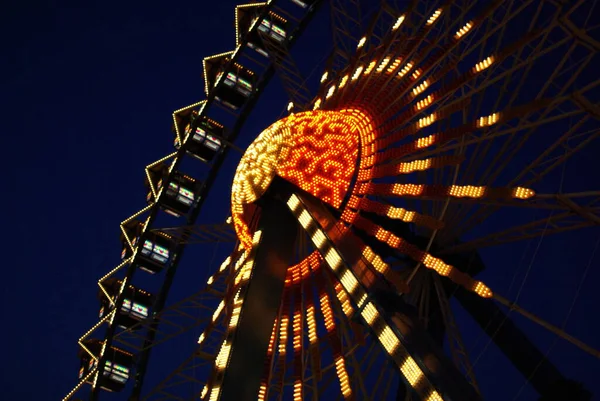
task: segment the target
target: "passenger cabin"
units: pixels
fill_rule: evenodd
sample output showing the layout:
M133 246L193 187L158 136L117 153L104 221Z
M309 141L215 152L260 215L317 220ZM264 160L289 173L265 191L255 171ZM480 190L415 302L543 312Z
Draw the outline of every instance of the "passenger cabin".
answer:
M174 122L172 126L172 131L175 135L174 145L177 150L180 146L185 139L186 134L185 133L187 127L191 125L198 115L198 111L190 107L174 113L173 118Z
M256 78L254 73L250 70L237 63L233 63L227 68L230 61L230 57L224 56L213 56L204 59L205 81L207 92L213 88L219 86L214 98L225 106L233 110L237 110L242 107L251 96L256 88Z
M142 248L138 250L134 263L141 269L151 274L157 273L169 265L172 260L172 256L174 251L175 242L172 237L165 233L158 231L153 231L145 234L140 242Z
M264 41L270 41L276 45L283 43L287 40L287 20L269 10L266 16L258 23L260 16L264 10L264 5L243 5L236 8L236 20L238 36L237 41L237 45L239 45L244 35L248 35L248 46L267 58L269 57L267 49L264 45ZM257 30L249 33L255 25L258 24Z
M224 132L224 127L215 121L204 116L201 116L192 121L185 127L184 138L188 138L185 144L185 149L188 154L204 162L210 162L219 152L223 148L223 144L222 140ZM180 145L177 137L175 140L175 147L179 149Z
M102 371L98 378L97 384L103 389L112 392L118 392L124 389L127 381L131 375L131 371L133 366L133 355L121 349L112 346L110 350L106 350L107 357ZM95 368L97 367L97 360L91 357L85 349L81 348L79 351L80 364L79 379L83 378ZM83 340L83 345L93 354L98 357L104 341L96 339ZM87 382L91 384L94 375L91 375Z
M127 329L133 328L137 329L136 323L149 317L149 310L153 301L153 296L149 293L130 285L125 289L124 301L115 320L117 326ZM113 301L117 300L122 283L122 281L115 278L111 278L101 283ZM103 317L112 310L114 306L107 298L105 293L101 290L97 293L101 303L99 318Z
M141 269L152 274L156 273L168 266L174 249L176 244L173 238L169 235L156 229L143 234L143 223L137 220L133 220L122 225L125 233L121 233L122 250L121 255L122 259L128 258L134 254L125 236L126 233L135 250L141 243L142 248L138 250L136 257L133 262Z
M175 217L180 217L188 214L195 204L199 199L199 194L202 184L191 177L178 172L174 172L169 175L168 167L165 163L161 163L149 168L145 183L148 188L147 197L147 202L150 204L155 201L155 193L159 196L158 203L161 208L167 213Z

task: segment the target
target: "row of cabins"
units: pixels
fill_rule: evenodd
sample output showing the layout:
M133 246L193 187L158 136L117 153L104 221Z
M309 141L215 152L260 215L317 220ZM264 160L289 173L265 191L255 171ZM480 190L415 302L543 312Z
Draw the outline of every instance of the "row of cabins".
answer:
M143 224L136 219L124 224L125 233L121 234L122 249L121 256L123 260L131 257L136 249L134 263L137 268L151 274L155 274L169 267L173 257L175 242L171 235L158 231L143 231ZM150 167L146 182L148 203L156 202L155 195L162 190L162 194L158 200L158 206L167 213L176 217L186 216L198 201L202 184L193 178L178 172L169 173L169 167L163 163ZM241 109L256 90L256 76L252 71L237 63L232 63L227 55L204 59L206 88L214 88L221 83L214 98L223 105L234 110ZM184 145L187 154L209 164L224 146L224 126L204 116L199 116L196 111L189 110L177 117L176 124L181 124L183 129L182 138L188 138L183 145L180 135L176 136L174 147L179 150ZM135 330L141 327L140 322L149 318L154 300L153 294L130 285L126 288L123 301L113 323L126 330ZM125 350L113 346L105 352L107 356L97 384L104 390L115 392L123 390L132 374L134 365L133 354ZM287 20L270 11L257 28L248 38L248 46L265 57L269 57L268 50L264 46L265 39L279 45L288 39ZM261 14L263 5L238 6L236 14L240 39L243 32L248 32L258 21L257 15ZM79 352L80 363L79 378L85 378L97 365L98 361L90 356L82 347ZM122 283L120 279L112 278L102 283L112 300L117 299ZM100 302L99 318L103 318L115 307L101 290L98 295ZM99 355L103 346L103 340L87 339L82 343L93 355ZM303 8L311 7L317 0L290 0L295 4ZM180 128L173 126L174 131Z

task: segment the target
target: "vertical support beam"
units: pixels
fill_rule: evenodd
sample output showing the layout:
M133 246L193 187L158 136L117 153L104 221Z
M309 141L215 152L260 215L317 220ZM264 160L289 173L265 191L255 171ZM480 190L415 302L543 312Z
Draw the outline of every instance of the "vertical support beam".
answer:
M258 368L263 366L273 326L280 307L287 269L293 254L297 231L297 223L285 205L273 195L278 184L274 181L268 193L261 198L261 205L263 209L259 223L259 228L263 233L262 240L258 247L254 262L253 273L249 282L232 346L230 359L223 376L220 401L256 401L259 392L262 369Z

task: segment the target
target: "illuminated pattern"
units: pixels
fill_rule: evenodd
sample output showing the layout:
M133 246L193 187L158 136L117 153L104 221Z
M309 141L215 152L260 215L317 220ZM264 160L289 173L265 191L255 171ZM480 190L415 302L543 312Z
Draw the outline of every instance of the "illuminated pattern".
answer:
M324 71L318 93L310 104L314 111L295 113L301 107L290 102L286 108L291 115L271 125L258 136L242 157L233 182L230 220L241 243L236 257L229 257L206 283L211 287L222 276L229 275L228 290L214 312L206 330L197 339L203 345L212 326L225 323L225 338L218 350L213 377L202 391L201 399L218 400L222 375L228 364L260 233L249 227L258 201L277 175L338 210L341 216L333 228L321 229L295 194L287 202L316 250L288 268L279 313L273 324L258 399L270 399L270 391L283 393L285 388L293 390L293 400L308 399L305 371L307 353L315 366L310 368L320 380L320 340L317 325L324 324L331 347L333 364L344 399L355 397L347 368L348 343L359 338L346 332L343 322L368 327L420 400L439 401L443 399L426 376L423 359L412 357L381 307L370 295L371 285L381 278L401 293L409 292L409 283L375 251L380 247L351 236L358 231L410 258L419 265L487 299L495 295L489 287L435 255L448 242L447 231L436 237L437 231L444 228L445 206L439 215L426 215L427 211L441 208L408 209L409 202L424 200L467 203L528 200L536 195L530 187L490 188L472 173L456 178L465 157L449 156L460 141L460 154L477 139L500 136L526 118L533 124L540 114L556 118L558 113L536 113L557 99L543 98L546 88L530 103L515 102L517 91L510 88L512 100L480 103L496 107L474 115L471 105L480 100L486 87L502 74L513 75L515 55L538 56L550 29L537 29L505 46L503 40L489 53L483 43L494 35L485 25L499 1L477 14L452 12L447 2L441 7L427 5L427 12L417 15L397 14L387 22L385 39L371 30L358 40L350 66ZM97 386L99 358L104 362L105 344L96 356L81 342L103 323L111 325L120 310L145 319L150 310L128 298L119 306L102 282L141 255L164 264L173 258L173 251L138 234L128 233L125 224L145 212L149 216L140 222L142 234L152 223L152 208L170 199L190 208L199 195L191 176L182 181L169 180L184 148L192 149L190 139L216 152L228 145L199 126L192 132L189 116L206 118L204 110L211 102L205 100L172 113L178 151L146 167L148 207L121 223L124 249L123 262L97 282L108 302L105 316L78 340L80 345L90 358L89 373L80 373L81 381L68 397L87 380ZM271 2L242 5L235 8L236 50L203 59L205 88L209 100L217 95L215 87L235 89L238 94L258 93L260 78L244 67L238 56L246 44L268 57L268 53L247 41L246 32L262 32L272 45L293 37L286 20L267 10ZM419 226L413 233L432 232L427 249L423 249L375 221L388 220ZM350 265L338 246L344 240L355 246ZM114 363L105 371L127 380L129 370ZM583 109L588 109L581 85L573 102ZM480 54L470 61L453 55L454 48L465 54ZM486 163L478 157L468 161L469 166ZM578 30L576 44L588 33ZM309 2L291 1L307 9ZM167 170L157 168L171 158ZM556 89L556 82L547 82L547 88ZM124 278L119 294L129 285ZM292 360L293 372L284 372ZM232 107L223 96L215 98ZM522 130L515 130L510 136L518 137ZM453 224L463 216L461 212L454 217ZM484 31L485 38L472 38ZM557 69L556 77L565 74Z
M365 117L359 111L343 110L338 112L315 111L293 114L275 123L262 132L246 151L237 168L232 188L232 214L235 230L245 247L250 247L250 234L247 224L250 218L248 206L263 195L275 175L282 177L311 194L335 207L339 207L347 194L357 163L359 139L368 129L364 121Z
M458 101L440 108L437 103L446 97L450 86L440 88L441 75L425 63L408 48L404 54L390 56L378 54L336 75L326 72L321 76L321 94L312 101L312 111L293 114L293 105L287 107L292 114L276 122L261 133L244 154L237 169L232 188L232 221L240 242L248 251L252 244L252 233L249 224L255 210L253 203L263 195L276 175L341 211L341 217L334 227L342 238L353 226L442 276L485 298L493 297L493 291L483 283L368 219L360 212L366 212L420 226L436 231L444 227L443 221L432 216L383 202L378 198L400 198L405 197L435 199L459 198L480 199L530 199L536 193L528 188L492 188L480 185L435 185L415 182L410 179L394 182L402 176L459 165L465 160L462 156L443 156L400 161L400 158L509 120L520 110L496 111L440 132L435 130L452 115L463 110L466 103ZM288 205L308 234L316 250L298 263L288 268L282 302L283 311L273 328L268 359L277 354L273 379L265 370L259 397L266 400L269 382L282 387L287 356L293 351L293 400L305 398L300 358L305 354L303 331L308 335L308 349L311 359L318 360L317 315L319 310L331 341L335 369L344 399L352 399L353 395L332 310L332 301L338 302L343 314L349 318L359 314L373 330L382 346L395 361L406 381L426 400L443 400L380 313L377 305L368 300L366 289L381 275L400 292L409 292L408 284L370 247L359 241L357 245L364 261L348 267L323 230L316 229L312 218L296 196L291 196ZM329 294L324 283L319 283L319 309L309 300L300 304L305 283L309 278L315 283L313 273L321 266L328 266L335 276ZM471 65L456 82L464 82L482 73L506 56L498 53ZM459 42L477 26L477 21L469 21L452 34L452 41ZM445 11L440 7L427 17L425 29L430 29ZM369 37L365 36L357 42L357 53L367 54ZM400 15L391 30L400 32L406 16ZM273 343L275 336L279 341L277 348Z

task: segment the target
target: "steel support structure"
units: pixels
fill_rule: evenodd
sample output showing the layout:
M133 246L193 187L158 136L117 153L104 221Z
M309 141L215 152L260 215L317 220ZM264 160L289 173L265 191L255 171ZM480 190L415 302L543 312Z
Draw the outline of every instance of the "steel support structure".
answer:
M407 384L417 391L423 396L423 385L420 381L426 381L446 399L453 400L481 400L479 395L431 338L426 329L421 325L415 312L403 301L394 288L381 277L371 272L368 262L363 258L361 242L350 232L341 233L335 218L323 203L309 195L294 193L288 203L322 255L360 312L364 323L380 341L383 347L399 368ZM423 372L419 383L414 383L414 377L407 377L406 364L414 360ZM378 323L365 315L365 310L375 307L383 320ZM398 339L396 347L390 348L389 338L382 333L395 333ZM356 281L349 278L348 274L352 274ZM331 256L334 251L339 257Z
M228 224L212 224L210 225L197 225L161 228L160 231L170 235L179 241L185 241L186 244L221 243L232 243L238 240L232 226Z
M263 370L256 368L264 364L273 326L280 306L287 270L293 255L297 231L297 223L283 202L277 195L277 182L273 182L268 191L260 200L262 211L257 229L263 233L254 258L252 272L244 299L230 353L229 361L222 377L220 401L253 401L257 399Z

